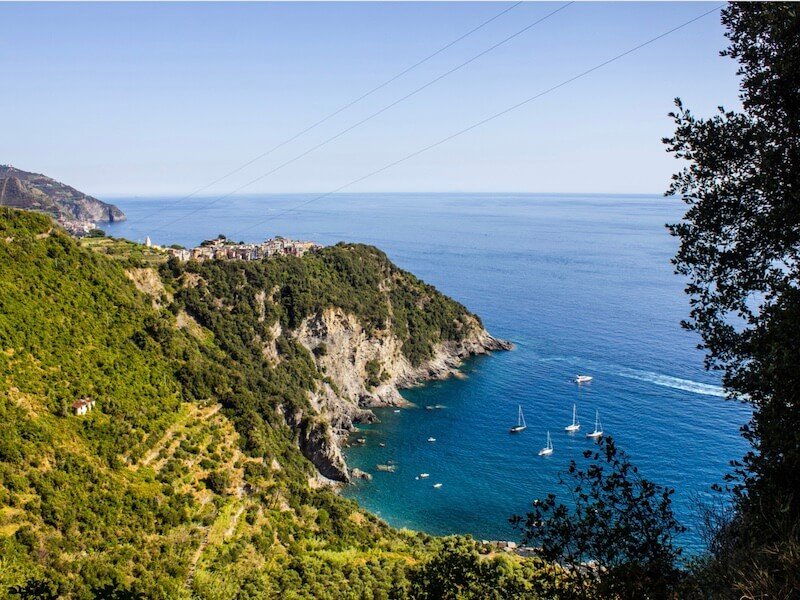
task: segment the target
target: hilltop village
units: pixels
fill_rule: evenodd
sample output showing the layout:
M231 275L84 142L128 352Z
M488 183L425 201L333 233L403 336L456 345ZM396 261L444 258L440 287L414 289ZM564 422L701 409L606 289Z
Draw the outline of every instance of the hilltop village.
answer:
M302 256L308 252L323 248L320 244L308 241L292 240L278 236L259 243L238 243L228 240L224 235L220 235L216 239L203 241L199 246L190 249L173 246L165 249L167 253L183 262L190 260L204 261L214 259L228 260L232 259L243 260L258 260L281 255ZM148 237L144 244L149 247L154 247Z

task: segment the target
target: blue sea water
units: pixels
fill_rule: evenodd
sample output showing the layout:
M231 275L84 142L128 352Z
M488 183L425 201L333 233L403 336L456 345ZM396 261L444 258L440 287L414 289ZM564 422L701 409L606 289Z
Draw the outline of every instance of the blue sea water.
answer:
M466 378L438 382L403 392L413 408L377 410L381 423L363 428L367 444L348 449L349 464L374 474L372 482L359 482L343 492L392 524L437 534L468 533L483 539L517 539L507 519L526 510L532 500L551 492L566 495L558 476L593 443L585 438L599 409L605 431L616 439L650 480L676 488L675 507L680 521L689 528L681 541L691 553L702 547L698 504L711 495L709 489L747 449L737 430L750 417L748 407L726 400L716 377L704 371L697 337L679 327L688 312L688 301L669 261L678 246L663 225L680 219L684 206L678 200L655 196L495 194L341 194L305 204L314 196L292 195L238 196L201 211L209 199L113 198L130 220L108 227L109 234L139 240L150 234L155 243L192 245L220 233L249 241L279 234L328 244L343 240L373 244L386 251L392 260L478 313L492 334L513 341L517 349L471 360L463 368ZM517 405L523 405L529 428L521 434L510 436L507 429L516 423ZM582 428L578 435L564 433L576 403ZM536 455L551 431L555 452L547 458ZM578 387L572 380L578 372L594 375L592 383ZM398 467L394 473L376 471L376 466L392 459ZM426 405L443 405L440 410L425 410Z

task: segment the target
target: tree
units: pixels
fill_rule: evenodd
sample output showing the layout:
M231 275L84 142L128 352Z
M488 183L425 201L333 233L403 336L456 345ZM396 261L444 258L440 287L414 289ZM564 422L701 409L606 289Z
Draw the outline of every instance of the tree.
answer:
M546 567L531 559L519 560L504 556L491 557L481 557L473 539L457 536L442 539L439 547L428 560L410 569L408 576L409 584L408 597L413 600L448 600L529 599L558 597L561 591Z
M675 536L685 530L672 515L671 499L674 490L657 485L642 477L624 452L618 449L611 437L601 439L598 450L586 450L584 457L593 461L584 469L571 460L568 470L573 507L558 502L554 493L533 503L533 510L524 517L516 516L511 519L512 524L522 531L524 543L536 546L539 555L546 560L559 563L574 575L576 581L575 596L582 598L595 594L602 598L667 598L680 580L677 564L681 551L675 544Z
M755 413L742 432L753 448L737 466L733 491L736 508L734 520L719 533L729 540L715 546L730 549L725 558L731 595L749 594L782 597L800 586L800 488L797 477L800 470L800 146L800 18L797 5L776 3L731 3L721 14L731 44L722 54L739 61L741 111L720 110L710 119L698 119L676 99L675 135L663 140L674 155L689 162L674 178L668 194L680 194L689 207L683 221L669 228L681 241L674 263L679 273L687 277L692 312L684 326L699 333L707 353L706 367L721 371L729 395L752 404Z

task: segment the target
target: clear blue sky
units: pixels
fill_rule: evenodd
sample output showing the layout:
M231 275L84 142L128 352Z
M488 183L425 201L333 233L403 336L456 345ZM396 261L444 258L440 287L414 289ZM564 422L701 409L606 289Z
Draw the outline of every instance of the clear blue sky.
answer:
M509 4L474 3L0 4L0 112L4 129L0 141L0 162L48 174L94 195L187 194L240 165L464 33ZM727 44L716 13L612 65L347 191L663 192L678 162L666 154L659 139L672 131L668 114L677 95L698 114L709 114L718 105L738 107L735 63L717 54ZM326 192L557 83L715 6L707 3L578 3L361 127L242 192ZM394 100L559 6L551 3L526 3L292 144L205 192L222 195Z

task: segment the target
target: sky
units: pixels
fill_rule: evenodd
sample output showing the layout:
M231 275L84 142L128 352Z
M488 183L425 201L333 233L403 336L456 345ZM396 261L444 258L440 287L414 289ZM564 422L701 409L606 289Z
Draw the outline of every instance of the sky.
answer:
M33 3L0 3L0 118L0 162L48 175L95 196L186 195L204 187L382 83L504 10L511 3L347 3ZM662 193L680 163L665 152L661 139L674 128L668 114L677 95L697 115L710 115L718 106L739 107L735 62L718 54L727 44L716 12L646 47L503 116L343 191L352 192L459 192ZM385 87L311 131L237 173L202 190L202 195L274 192L328 192L536 94L715 7L715 3L578 3L572 5L341 137L253 184L246 184L386 106L558 8L564 3L523 3Z

